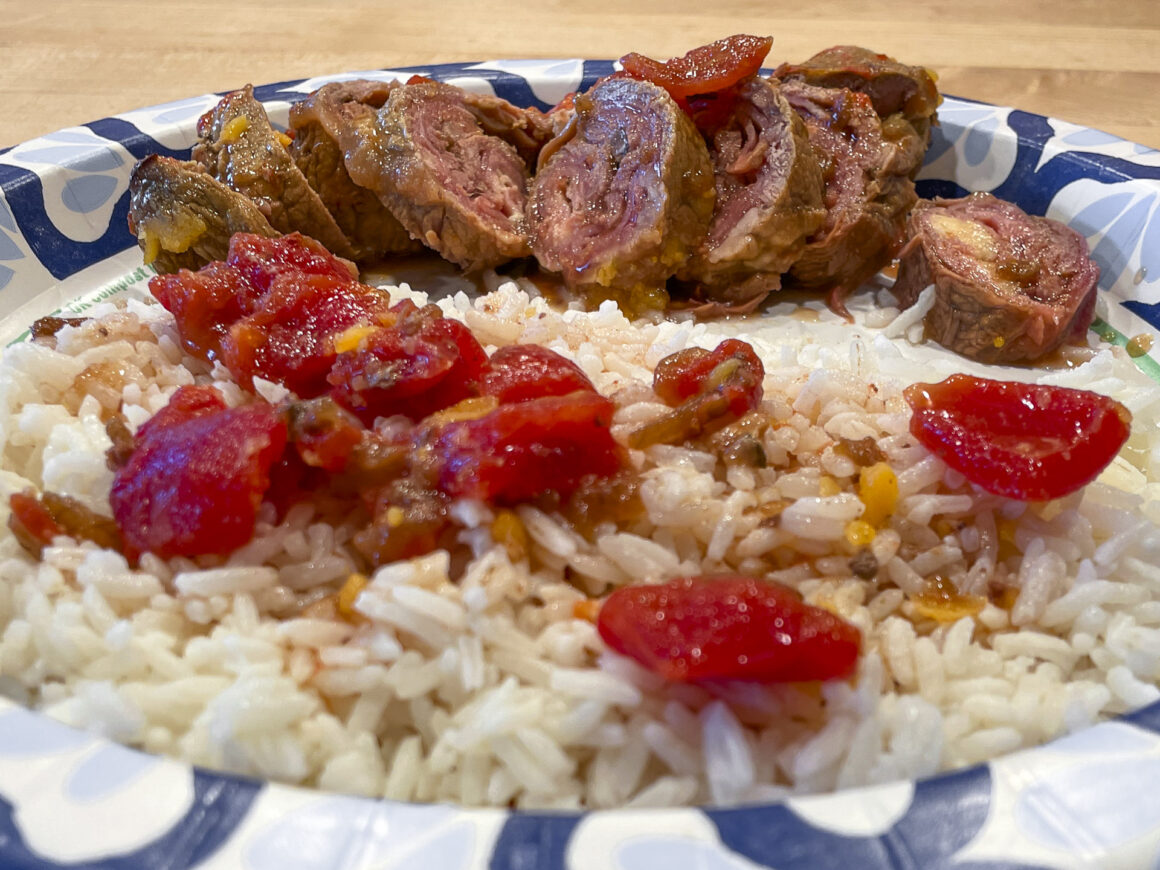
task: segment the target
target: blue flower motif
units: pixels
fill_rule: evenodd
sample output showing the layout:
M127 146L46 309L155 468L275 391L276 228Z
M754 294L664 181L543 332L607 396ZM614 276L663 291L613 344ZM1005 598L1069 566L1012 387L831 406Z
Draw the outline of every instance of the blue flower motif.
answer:
M6 234L0 232L0 260L9 261L23 258L24 254L13 240Z
M112 152L95 151L89 148L66 146L57 146L21 151L19 157L26 162L63 166L80 171L101 172L114 170L123 164L119 156Z
M702 842L671 838L644 837L630 840L619 847L616 852L617 866L609 870L652 870L665 867L694 867L698 870L753 870L754 866L751 862L717 845Z
M130 785L148 771L161 763L160 759L140 752L133 751L116 744L106 744L87 757L75 768L66 784L66 794L72 799L79 802L91 802L98 801Z
M71 211L82 214L93 212L100 208L117 192L118 181L115 177L100 175L86 175L68 179L61 193L61 202Z
M12 708L0 714L0 757L42 756L74 750L94 740L93 736L69 728L20 708Z
M16 224L10 209L4 198L0 196L0 227L11 232L16 232Z

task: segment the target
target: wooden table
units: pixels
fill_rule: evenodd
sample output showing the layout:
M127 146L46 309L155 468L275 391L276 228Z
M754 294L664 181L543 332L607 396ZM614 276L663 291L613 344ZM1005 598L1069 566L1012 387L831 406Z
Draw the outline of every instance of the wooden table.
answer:
M350 70L505 57L618 57L632 49L663 58L736 31L776 36L770 63L801 59L835 43L857 43L936 70L944 92L1051 115L1160 148L1160 4L1155 0L903 0L868 5L861 0L829 0L817 3L764 0L558 0L513 2L462 0L351 2L340 5L314 0L166 0L151 3L109 0L0 0L0 147L121 111L234 87Z

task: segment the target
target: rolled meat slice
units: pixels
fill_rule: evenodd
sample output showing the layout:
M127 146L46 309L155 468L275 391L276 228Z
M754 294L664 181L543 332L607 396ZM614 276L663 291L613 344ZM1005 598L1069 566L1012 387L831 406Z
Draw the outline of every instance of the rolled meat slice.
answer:
M773 83L761 78L752 78L738 86L729 118L711 134L709 149L715 172L716 205L711 224L699 248L678 274L681 279L699 284L697 295L725 308L752 306L780 286L781 278L803 251L807 237L820 228L826 215L823 199L823 176L803 123Z
M193 149L192 158L203 164L220 181L254 201L275 229L283 233L298 232L316 239L336 255L349 258L354 256L353 248L331 215L295 164L287 149L291 139L273 128L263 107L254 97L252 87L248 85L241 90L228 94L212 109L199 119L198 131L201 142Z
M345 166L342 142L357 138L359 129L375 125L377 113L400 83L368 80L329 83L290 107L290 124L294 137L289 149L295 162L352 245L356 259L364 262L377 260L388 254L409 253L422 249L422 244L414 240L373 191L355 184Z
M702 136L668 93L653 83L622 77L610 77L576 98L574 122L545 149L530 195L529 220L534 253L543 269L560 273L567 286L587 293L592 301L613 297L635 310L663 307L667 299L663 286L697 248L711 220L715 197L712 165Z
M967 357L986 363L1015 363L1033 361L1071 339L1082 339L1093 318L1099 269L1090 257L1087 242L1080 234L1058 221L1029 215L1016 206L988 194L976 193L961 199L922 201L912 211L908 224L910 239L903 250L894 291L903 307L912 306L926 287L934 284L935 302L924 318L929 337Z
M899 113L923 135L927 132L941 99L934 78L927 68L902 64L893 58L859 46L839 45L827 49L814 55L801 64L781 64L773 74L779 80L794 80L822 87L847 89L866 93L870 98L878 115L883 118Z
M182 269L196 270L212 261L226 259L231 235L241 232L252 233L268 239L279 235L253 201L218 181L199 163L151 154L138 162L131 173L128 224L143 251L145 264L151 264L162 274L174 273Z
M844 299L889 262L904 239L906 215L917 200L913 181L908 177L909 159L900 147L883 136L881 123L867 95L844 89L821 88L789 80L782 85L782 93L805 122L810 142L822 161L827 213L823 226L811 239L790 272L795 285L828 292L830 308L848 317Z
M930 130L941 98L931 73L923 67L905 65L888 56L857 46L841 45L822 51L801 64L781 64L774 73L775 78L784 81L792 80L827 88L842 88L864 93L871 99L875 110L881 119L884 138L894 144L907 165L906 174L914 179L923 163L930 138Z
M411 235L469 272L493 267L530 253L526 232L525 211L530 173L524 158L508 139L517 142L530 155L535 152L530 115L494 97L479 97L447 84L424 80L397 88L377 115L375 126L361 128L349 141L343 140L346 167L354 183L373 190Z

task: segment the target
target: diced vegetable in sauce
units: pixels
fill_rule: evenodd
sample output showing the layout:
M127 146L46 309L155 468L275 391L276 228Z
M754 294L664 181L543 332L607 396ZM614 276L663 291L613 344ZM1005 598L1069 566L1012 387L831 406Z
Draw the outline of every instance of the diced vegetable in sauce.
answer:
M169 404L138 432L136 448L126 465L116 472L109 501L130 555L149 551L163 557L229 553L251 539L257 510L269 485L271 468L281 455L286 439L286 426L272 406L260 403L230 410L213 387L184 386L175 393Z

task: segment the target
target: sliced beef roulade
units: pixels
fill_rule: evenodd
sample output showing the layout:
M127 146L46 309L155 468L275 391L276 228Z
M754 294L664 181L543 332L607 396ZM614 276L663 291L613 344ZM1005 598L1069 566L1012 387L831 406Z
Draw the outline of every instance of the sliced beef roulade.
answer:
M543 269L560 273L568 287L586 292L592 300L614 297L634 310L662 307L667 300L663 287L667 279L677 272L703 238L713 211L715 196L712 166L705 143L691 121L664 89L650 82L612 76L576 98L574 122L545 148L532 189L529 216L534 252Z
M779 80L795 80L823 87L847 89L866 93L870 98L878 115L883 118L900 112L924 136L941 100L934 78L926 68L903 64L890 57L859 46L839 45L819 52L801 64L781 64L773 74Z
M373 190L412 236L469 272L489 268L530 253L525 226L525 211L529 174L527 163L509 139L535 153L528 114L494 97L479 97L447 84L424 80L397 88L379 112L374 126L361 129L356 137L343 143L347 171L356 184Z
M805 127L774 84L762 78L752 78L737 87L728 119L710 135L710 154L715 170L716 206L710 228L701 245L678 275L681 279L699 284L697 295L726 308L757 304L767 293L780 287L781 276L803 252L807 237L821 227L827 213L823 204L823 178Z
M783 94L805 122L811 143L822 162L825 185L826 220L790 271L796 285L829 292L830 307L846 315L844 298L888 263L902 243L907 213L917 199L906 156L897 145L884 138L880 121L867 95L849 90L822 88L788 80L782 86Z
M218 181L199 163L150 154L137 163L130 176L130 201L128 224L144 253L144 260L163 274L176 272L183 268L195 270L212 261L225 259L231 236L239 232L252 233L268 239L279 235L252 201Z
M336 222L288 153L289 138L273 128L263 107L254 97L250 85L229 94L199 120L198 131L201 142L193 150L193 158L205 165L216 178L255 202L275 229L283 233L298 232L316 239L336 255L349 258L354 256L354 250Z
M903 251L895 291L903 307L910 307L929 284L935 287L935 303L924 319L929 337L963 355L985 363L1015 363L1036 360L1070 338L1083 338L1093 318L1099 269L1091 259L1085 238L1059 221L1028 215L1015 205L978 192L962 199L921 201L907 221L911 237Z
M801 64L781 64L773 74L776 79L784 81L798 81L822 87L845 89L865 93L870 99L882 122L883 137L894 145L906 165L905 173L914 179L922 165L930 138L930 128L941 98L931 73L923 67L905 65L888 56L857 46L841 45L822 51Z
M360 130L375 124L378 110L385 104L390 94L400 84L368 80L328 83L290 108L290 125L295 135L289 149L292 157L354 248L355 258L360 261L373 261L389 254L413 252L422 248L373 192L354 183L345 166L342 142L356 141Z

